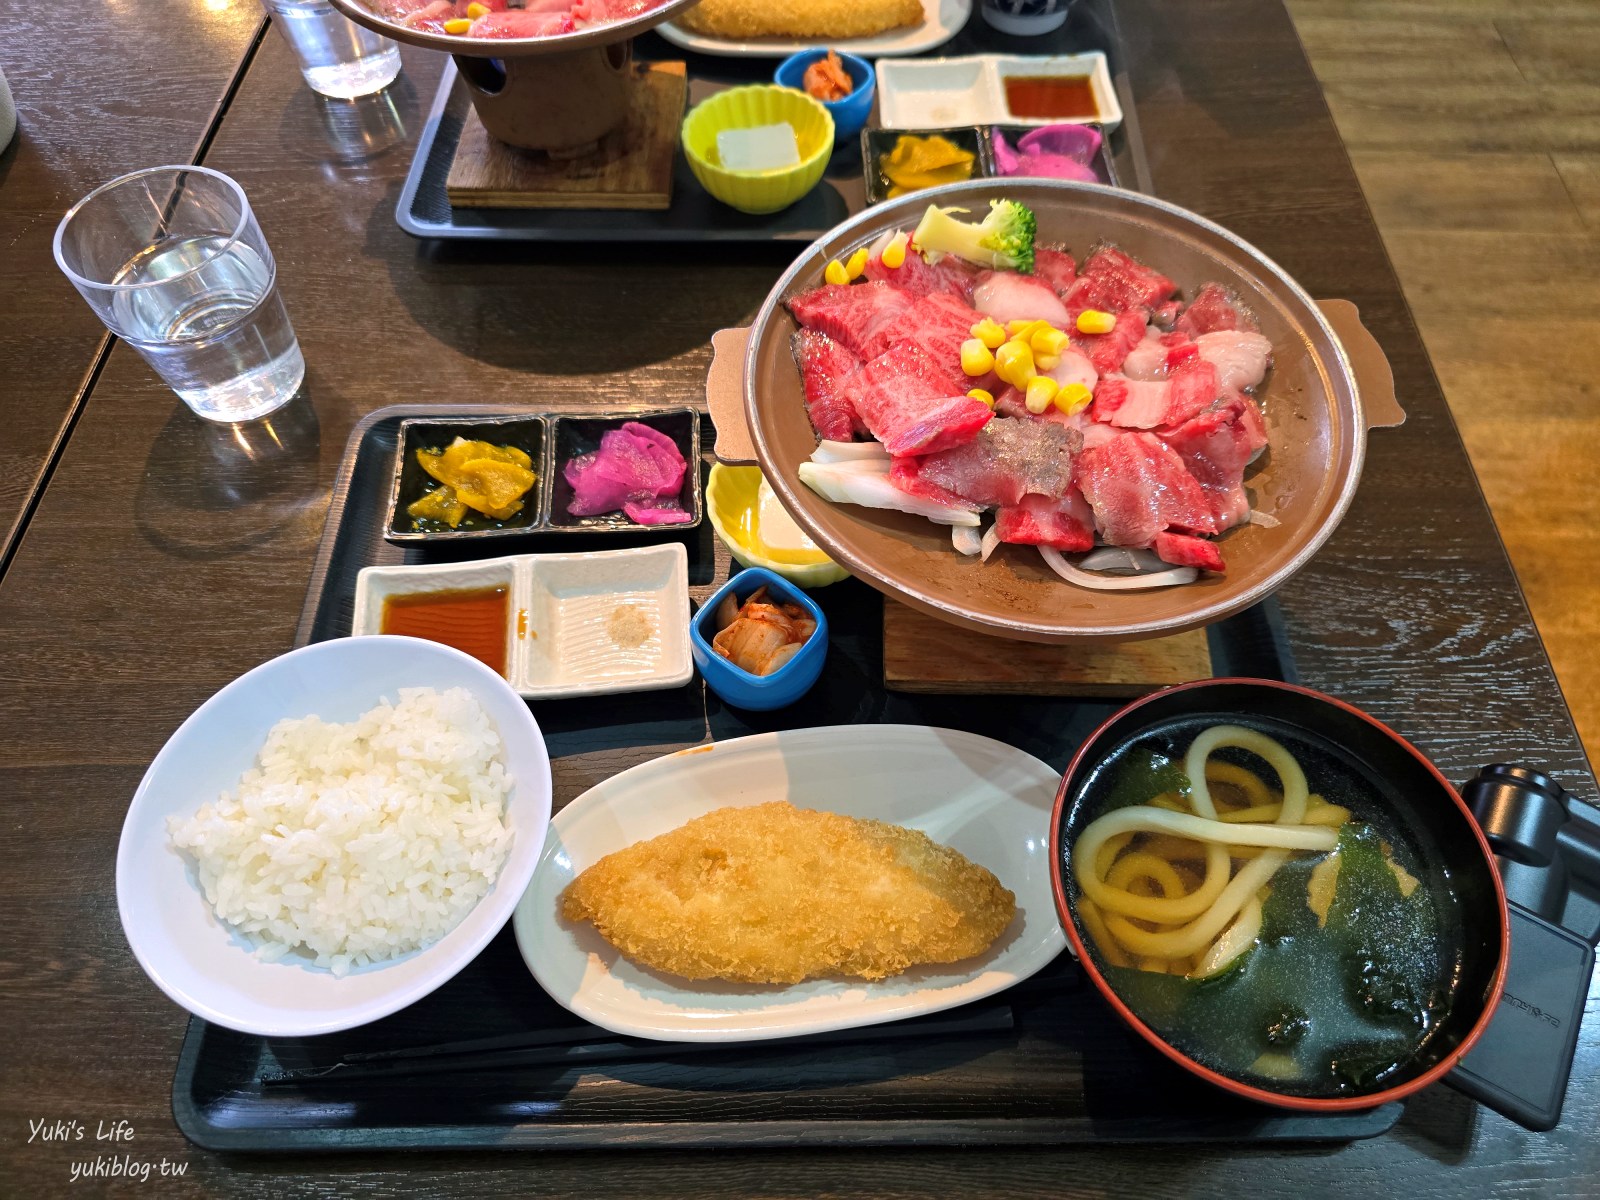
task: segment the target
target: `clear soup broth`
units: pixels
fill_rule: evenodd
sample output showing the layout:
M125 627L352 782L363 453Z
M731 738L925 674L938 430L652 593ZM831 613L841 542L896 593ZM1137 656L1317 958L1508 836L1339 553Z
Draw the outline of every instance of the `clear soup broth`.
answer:
M1238 723L1278 741L1300 765L1312 798L1305 817L1331 825L1338 815L1325 805L1349 810L1332 851L1293 851L1260 892L1260 929L1238 957L1205 975L1202 955L1164 960L1131 952L1101 918L1091 921L1071 853L1068 874L1086 942L1106 980L1133 1012L1181 1052L1224 1076L1276 1092L1311 1097L1353 1096L1397 1085L1426 1069L1425 1050L1448 1011L1451 981L1458 970L1462 937L1460 906L1450 880L1418 831L1401 825L1380 781L1344 761L1311 734L1254 720ZM1092 818L1165 796L1176 807L1192 808L1184 760L1190 744L1218 719L1192 718L1162 726L1122 745L1088 778L1080 794L1082 811ZM1171 835L1137 833L1115 857L1152 849L1169 853L1187 891L1204 879L1204 854L1183 855ZM1207 762L1246 769L1279 796L1282 784L1272 766L1249 750L1223 746ZM1220 817L1249 806L1249 791L1219 778L1207 783ZM1182 926L1124 917L1135 929L1158 932ZM1230 868L1235 875L1249 859L1229 850ZM1151 878L1130 890L1163 896ZM1110 843L1096 855L1099 864L1114 862Z

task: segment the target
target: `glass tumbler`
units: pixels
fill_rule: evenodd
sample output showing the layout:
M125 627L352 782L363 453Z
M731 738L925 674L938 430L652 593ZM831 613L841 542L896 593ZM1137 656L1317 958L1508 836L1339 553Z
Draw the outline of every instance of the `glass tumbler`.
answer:
M346 100L379 91L395 79L401 68L401 55L395 43L348 19L325 0L262 0L263 5L296 55L308 86L322 95Z
M238 422L260 418L285 404L300 387L306 367L276 285L276 265L241 187L227 175L196 165L150 168L115 179L89 194L69 210L55 231L54 248L57 263L109 329L136 349L197 415L213 421Z

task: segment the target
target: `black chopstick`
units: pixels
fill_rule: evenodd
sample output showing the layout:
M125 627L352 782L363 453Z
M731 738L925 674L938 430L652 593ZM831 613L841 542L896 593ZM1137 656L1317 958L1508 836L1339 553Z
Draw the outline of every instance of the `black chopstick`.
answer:
M593 1027L570 1028L349 1055L329 1065L263 1073L260 1081L265 1087L388 1080L466 1070L490 1070L517 1067L559 1067L603 1063L647 1061L733 1051L747 1058L754 1053L919 1038L947 1039L1010 1031L1016 1024L1009 1004L969 1011L950 1018L873 1026L760 1042L670 1042L606 1035Z

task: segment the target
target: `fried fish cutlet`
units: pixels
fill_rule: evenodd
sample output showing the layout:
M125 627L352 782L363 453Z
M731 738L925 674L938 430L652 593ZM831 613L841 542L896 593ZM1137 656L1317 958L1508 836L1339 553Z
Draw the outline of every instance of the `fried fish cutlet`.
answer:
M759 984L793 984L815 977L849 975L876 981L920 964L956 962L984 952L1013 920L1016 899L991 872L918 832L885 823L796 808L785 801L715 810L673 831L606 856L575 878L561 896L562 915L571 922L587 920L627 958L644 966L693 980L716 979Z
M699 34L732 39L769 37L842 39L871 36L904 26L920 24L926 19L922 0L705 0L674 18L677 24Z

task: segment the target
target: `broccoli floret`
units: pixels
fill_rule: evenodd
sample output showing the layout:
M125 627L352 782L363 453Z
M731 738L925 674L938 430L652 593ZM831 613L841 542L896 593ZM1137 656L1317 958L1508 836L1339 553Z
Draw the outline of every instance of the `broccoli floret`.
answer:
M943 209L930 204L913 235L913 244L932 259L945 252L974 263L996 269L1011 269L1030 274L1033 270L1036 217L1032 210L1014 201L996 200L991 202L990 211L981 223L976 224L956 219L951 213L969 211L961 208Z

